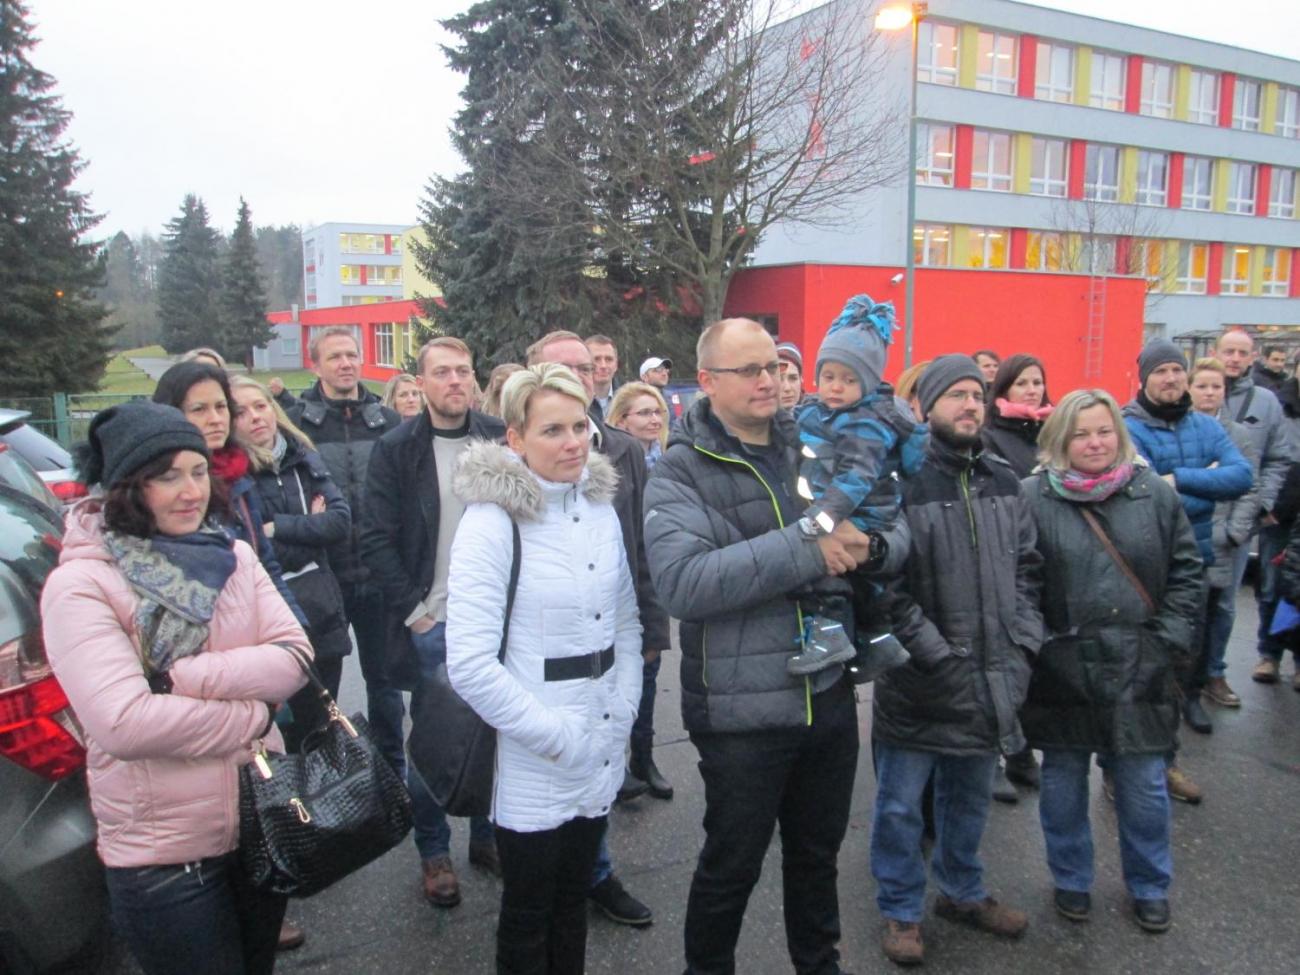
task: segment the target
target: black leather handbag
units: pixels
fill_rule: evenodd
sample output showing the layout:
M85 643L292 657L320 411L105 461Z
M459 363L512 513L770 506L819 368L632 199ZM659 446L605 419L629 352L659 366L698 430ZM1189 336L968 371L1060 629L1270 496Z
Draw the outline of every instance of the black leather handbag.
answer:
M321 699L328 717L324 725L307 735L298 754L270 754L264 749L240 770L240 858L247 877L254 887L270 893L298 897L312 896L397 846L413 826L410 797L403 783L375 745L362 715L344 716L306 657L288 646Z
M421 704L414 717L408 744L409 757L417 773L422 776L430 792L446 813L457 817L484 816L490 813L494 782L497 733L452 688L444 662L420 684ZM512 521L512 562L506 597L505 616L497 661L504 662L512 611L520 573L521 543L518 525Z

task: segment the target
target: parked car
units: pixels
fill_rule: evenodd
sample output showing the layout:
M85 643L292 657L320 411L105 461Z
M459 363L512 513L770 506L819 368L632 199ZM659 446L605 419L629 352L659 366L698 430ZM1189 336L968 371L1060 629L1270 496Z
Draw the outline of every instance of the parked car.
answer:
M8 442L0 442L0 797L0 969L14 975L39 972L95 952L104 943L108 911L104 872L96 851L96 827L89 805L82 731L46 659L40 627L39 594L47 576L57 563L62 535L62 508L40 477Z
M87 494L87 489L77 478L73 459L69 451L28 422L31 415L28 411L0 408L0 442L8 445L24 458L59 499L66 505Z

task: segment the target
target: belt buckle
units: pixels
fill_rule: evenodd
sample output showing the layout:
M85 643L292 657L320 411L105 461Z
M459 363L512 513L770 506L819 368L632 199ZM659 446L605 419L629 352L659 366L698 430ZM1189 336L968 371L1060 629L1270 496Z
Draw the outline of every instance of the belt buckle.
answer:
M590 654L591 664L591 676L593 680L597 680L602 676L601 665L601 651L595 651Z

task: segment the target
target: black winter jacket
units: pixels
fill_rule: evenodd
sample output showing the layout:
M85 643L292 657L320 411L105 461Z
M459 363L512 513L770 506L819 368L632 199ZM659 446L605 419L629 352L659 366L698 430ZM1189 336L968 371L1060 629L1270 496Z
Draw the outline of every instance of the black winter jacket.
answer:
M904 513L913 537L904 585L895 587L892 610L895 633L912 655L911 661L877 679L874 697L873 738L900 747L958 755L1018 752L1025 744L1016 713L1027 691L1032 658L1042 644L1043 624L1039 604L1041 564L1032 517L1017 478L1006 462L985 452L964 455L932 435L925 466L904 487Z
M1000 457L1008 463L1018 478L1025 478L1038 465L1037 450L1037 439L1042 427L1042 421L1017 419L998 416L990 418L981 433L985 449Z
M1038 548L1044 559L1043 608L1049 637L1039 655L1021 716L1030 745L1040 748L1061 748L1121 754L1162 753L1174 747L1179 712L1173 671L1187 662L1201 598L1201 566L1195 537L1177 493L1150 468L1141 468L1124 490L1089 507L1157 605L1153 614L1077 510L1084 503L1063 500L1039 474L1023 482L1038 529Z
M360 557L360 533L366 510L366 471L374 444L388 431L398 427L402 419L395 411L383 406L379 397L364 387L358 388L359 400L333 400L326 398L318 382L302 394L297 403L288 413L290 419L312 439L336 484L343 493L351 512L351 529L345 542L331 547L329 553L331 564L338 579L343 585L357 585L367 581L369 574Z
M793 596L827 575L819 546L783 517L774 491L781 491L802 510L794 485L800 440L791 414L781 410L774 421L773 442L785 449L790 482L783 487L769 485L754 462L754 456L713 417L707 398L696 398L673 431L668 449L655 466L645 492L645 539L654 588L668 614L681 620L681 690L684 725L689 732L740 732L801 726L811 722L814 695L833 686L844 674L839 666L802 679L789 676L786 661L797 649L801 628L799 608Z

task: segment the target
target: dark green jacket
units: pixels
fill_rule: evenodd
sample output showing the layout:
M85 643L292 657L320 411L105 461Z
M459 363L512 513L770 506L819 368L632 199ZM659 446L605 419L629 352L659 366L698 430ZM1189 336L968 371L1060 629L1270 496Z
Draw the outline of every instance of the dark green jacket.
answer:
M1137 592L1077 511L1081 503L1062 500L1039 474L1023 482L1038 529L1038 547L1044 558L1043 608L1049 636L1036 663L1022 719L1030 744L1038 748L1064 748L1123 754L1162 753L1174 746L1178 716L1173 670L1188 654L1201 601L1201 564L1194 535L1177 493L1149 468L1141 468L1124 490L1090 507L1157 605L1152 615Z

